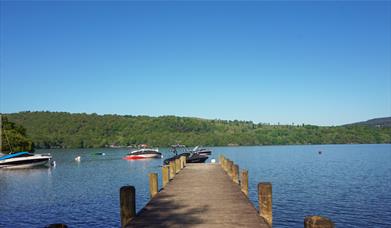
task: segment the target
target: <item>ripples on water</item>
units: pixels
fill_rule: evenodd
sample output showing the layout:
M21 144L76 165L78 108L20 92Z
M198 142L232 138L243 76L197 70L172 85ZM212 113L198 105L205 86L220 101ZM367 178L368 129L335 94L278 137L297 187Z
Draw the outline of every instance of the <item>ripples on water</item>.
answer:
M318 214L331 218L338 227L391 227L391 145L328 145L294 146L234 147L215 147L212 157L217 158L221 152L243 168L249 169L249 191L251 200L257 207L257 183L262 181L273 182L273 227L302 227L304 216ZM65 223L72 227L119 227L119 188L127 184L136 186L137 210L141 209L149 200L148 172L157 172L160 178L162 159L127 161L121 159L128 151L120 149L86 149L84 150L54 150L37 151L44 153L51 152L57 164L54 169L0 170L0 227L41 227L53 223ZM81 163L76 163L73 158L81 155ZM93 155L97 152L105 152L106 156ZM163 150L165 157L171 156L167 150ZM323 152L320 156L318 150Z

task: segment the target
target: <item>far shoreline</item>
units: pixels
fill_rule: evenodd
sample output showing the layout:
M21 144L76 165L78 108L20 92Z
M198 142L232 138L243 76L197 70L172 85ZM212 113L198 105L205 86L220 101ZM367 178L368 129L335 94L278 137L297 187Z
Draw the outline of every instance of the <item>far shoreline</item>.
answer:
M294 147L303 146L345 146L352 145L350 146L365 145L390 145L391 147L391 143L352 143L348 144L291 144L277 145L279 144L271 145L248 145L228 146L204 146L207 148L236 148L255 147L285 147L290 146ZM98 150L102 149L119 150L128 150L137 149L135 148L128 148L126 147L118 148L102 147L99 147L95 148L38 148L34 150L94 150L94 149ZM170 149L170 147L163 147L153 146L151 147L162 149ZM193 146L188 146L189 149L193 148Z

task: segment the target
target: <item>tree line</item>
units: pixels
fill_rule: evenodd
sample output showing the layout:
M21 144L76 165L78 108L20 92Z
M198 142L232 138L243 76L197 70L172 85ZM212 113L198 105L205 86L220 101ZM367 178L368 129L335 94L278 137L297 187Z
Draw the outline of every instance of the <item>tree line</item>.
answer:
M1 136L0 151L3 153L7 153L23 151L27 151L32 152L34 149L34 145L31 139L27 136L26 131L26 129L22 126L9 121L8 118L2 115L1 118Z
M63 112L21 112L1 115L10 121L25 128L25 132L30 137L36 148L94 148L105 147L109 145L126 146L142 144L164 147L178 143L190 146L198 145L211 146L244 145L279 145L302 144L340 144L363 143L391 143L391 127L349 126L337 126L323 127L311 125L274 125L262 123L257 124L250 121L211 120L196 118L169 116L152 117L146 116L82 114L74 114Z

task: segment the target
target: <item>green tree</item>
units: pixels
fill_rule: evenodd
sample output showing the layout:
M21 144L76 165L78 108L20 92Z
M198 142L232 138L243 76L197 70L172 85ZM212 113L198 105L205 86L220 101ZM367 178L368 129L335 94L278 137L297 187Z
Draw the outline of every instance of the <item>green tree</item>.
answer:
M25 127L30 138L38 148L95 148L113 144L125 146L146 143L152 146L161 146L165 147L173 144L180 143L190 146L198 145L211 146L225 146L231 144L248 145L299 144L327 144L358 143L391 143L391 127L349 126L324 127L309 125L302 125L298 126L290 125L255 124L250 121L209 120L196 118L169 116L154 117L144 116L132 116L85 114L73 114L62 112L22 112L4 115L11 121Z
M20 151L33 151L33 142L27 137L25 128L21 126L9 121L7 117L1 115L1 142L0 146L2 154L3 153L8 153Z

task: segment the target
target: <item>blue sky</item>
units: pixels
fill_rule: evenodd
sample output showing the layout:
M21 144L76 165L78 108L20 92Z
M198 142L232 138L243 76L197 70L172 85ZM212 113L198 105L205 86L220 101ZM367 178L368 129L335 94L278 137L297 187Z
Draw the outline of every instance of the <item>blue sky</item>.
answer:
M391 2L372 2L285 1L213 2L152 2L102 2L78 1L60 2L13 2L1 1L0 92L1 112L6 113L30 110L44 110L106 114L113 113L120 114L157 116L165 115L191 116L211 119L250 120L255 122L336 125L391 115Z

